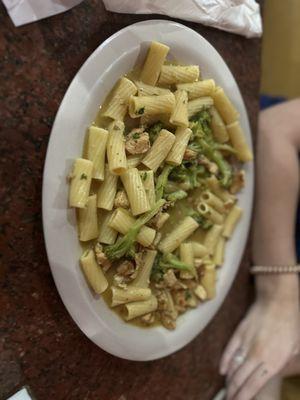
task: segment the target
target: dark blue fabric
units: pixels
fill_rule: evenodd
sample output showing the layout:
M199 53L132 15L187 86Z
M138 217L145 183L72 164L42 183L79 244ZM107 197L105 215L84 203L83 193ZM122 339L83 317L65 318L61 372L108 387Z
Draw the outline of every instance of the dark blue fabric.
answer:
M260 98L260 109L263 110L269 107L274 106L283 102L287 100L283 97L279 97L281 96L276 97L265 95L261 95ZM300 203L298 203L297 215L296 219L295 240L296 249L297 257L298 262L300 262Z
M285 99L287 98L278 96L276 97L265 95L261 95L260 98L260 109L263 110L269 107L274 106L283 102L287 100Z

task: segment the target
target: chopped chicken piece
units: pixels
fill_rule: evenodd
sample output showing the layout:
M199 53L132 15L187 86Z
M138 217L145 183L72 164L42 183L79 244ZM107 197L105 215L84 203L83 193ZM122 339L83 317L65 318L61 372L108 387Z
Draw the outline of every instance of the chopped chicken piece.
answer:
M207 298L207 293L205 289L202 285L198 285L194 290L195 295L202 301L206 300Z
M134 263L130 261L126 260L125 259L117 268L117 272L120 276L129 277L134 273L135 269Z
M155 318L154 313L149 313L141 317L141 322L142 322L147 325L150 325L154 323L155 322Z
M114 207L117 208L119 207L127 209L128 207L129 209L129 201L126 192L123 190L119 190L116 195L114 202Z
M156 294L156 296L158 303L158 310L162 311L167 309L168 299L166 293L166 291L162 290L158 290Z
M186 301L187 306L193 308L195 308L197 305L197 299L193 292L192 292L189 290L188 289L185 293Z
M187 271L181 271L180 274L180 278L184 280L188 280L192 279L194 275L191 272Z
M166 328L170 330L174 330L176 327L176 319L173 319L171 316L164 312L163 311L160 315L160 319L163 326Z
M175 308L179 313L183 313L186 310L187 306L185 296L185 291L183 290L173 292L173 296L175 307Z
M170 216L168 213L159 211L154 217L150 220L148 225L157 230L160 230L165 223L169 218Z
M146 132L141 128L136 128L138 129L134 129L127 135L126 140L125 148L128 153L133 155L136 154L141 154L146 153L149 149L150 147L149 134Z
M207 170L211 173L215 175L217 174L219 170L217 164L216 164L212 162L206 157L203 155L201 155L199 160L198 161L199 164L202 165L207 168Z
M229 190L231 194L235 194L241 190L245 185L245 171L243 170L241 170L234 173L233 178L233 180Z
M125 289L127 288L127 284L126 279L125 277L118 274L115 274L113 277L113 285L121 288Z
M163 276L164 283L167 285L165 286L170 288L174 287L177 283L178 281L175 275L173 270L171 269L169 269Z
M200 258L195 258L194 261L195 268L197 268L203 265L203 260Z
M197 158L197 152L191 149L187 148L185 151L183 158L185 160L193 160Z
M95 255L97 263L101 266L104 272L105 272L110 268L112 264L103 251L103 248L101 244L99 243L97 243L94 248Z

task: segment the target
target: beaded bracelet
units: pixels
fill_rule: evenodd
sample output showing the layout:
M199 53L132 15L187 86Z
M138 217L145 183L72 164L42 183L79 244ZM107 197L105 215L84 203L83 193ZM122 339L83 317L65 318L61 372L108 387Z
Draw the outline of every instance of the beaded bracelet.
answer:
M252 266L250 270L251 274L277 274L296 273L300 273L300 265L274 265L270 266Z

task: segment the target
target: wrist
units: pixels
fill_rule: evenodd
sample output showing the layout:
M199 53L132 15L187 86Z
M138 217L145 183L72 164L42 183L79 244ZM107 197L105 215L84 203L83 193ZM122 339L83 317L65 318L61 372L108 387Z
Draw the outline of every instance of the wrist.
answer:
M277 302L295 302L293 301L299 302L299 281L298 274L258 274L255 278L256 289L258 298L264 301L268 301L269 302L274 300Z

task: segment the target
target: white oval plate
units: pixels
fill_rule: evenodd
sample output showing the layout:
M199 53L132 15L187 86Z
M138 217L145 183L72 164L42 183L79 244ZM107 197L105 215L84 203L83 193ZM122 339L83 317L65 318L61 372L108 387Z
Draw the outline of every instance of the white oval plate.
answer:
M237 107L241 115L241 123L246 133L248 142L252 142L246 110L236 82L221 56L217 52L203 37L183 25L165 20L150 20L129 26L116 33L99 46L83 65L68 88L57 114L49 142L44 172L43 189L43 224L48 258L57 288L67 309L79 327L93 342L106 351L121 358L142 361L151 360L166 356L182 348L200 333L217 312L230 288L237 271L244 249L247 237L252 207L253 183L253 164L246 166L246 186L239 198L239 204L244 210L244 215L226 249L226 261L219 274L216 298L188 312L179 318L176 330L169 331L162 327L144 329L125 323L113 312L107 306L102 299L93 296L81 272L78 260L81 253L76 231L74 211L67 208L68 188L66 181L73 160L81 154L85 131L95 117L99 106L118 78L133 68L137 60L144 56L150 41L155 40L163 42L171 47L170 56L187 64L199 64L204 77L213 77L217 83L223 87Z

